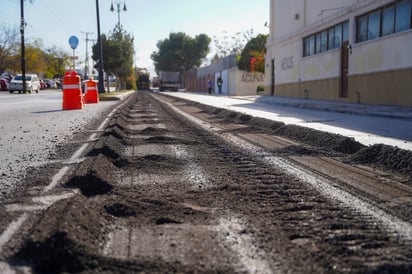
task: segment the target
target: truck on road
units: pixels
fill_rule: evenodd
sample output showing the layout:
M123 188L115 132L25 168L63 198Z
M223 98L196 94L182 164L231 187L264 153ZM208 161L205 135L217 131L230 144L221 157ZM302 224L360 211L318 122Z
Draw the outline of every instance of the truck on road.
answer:
M173 71L160 71L159 74L159 91L169 90L174 91L178 91L180 82L179 79L179 72Z
M149 72L145 69L139 69L137 73L137 78L136 82L137 90L150 90L150 76Z

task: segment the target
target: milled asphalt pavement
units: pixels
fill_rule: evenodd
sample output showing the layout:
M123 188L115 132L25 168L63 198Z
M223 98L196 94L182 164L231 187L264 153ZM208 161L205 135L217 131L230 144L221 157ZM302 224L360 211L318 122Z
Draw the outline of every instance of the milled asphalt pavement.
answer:
M406 107L375 105L345 103L323 100L301 99L287 97L254 95L248 96L209 95L205 93L180 91L178 92L164 92L165 94L202 103L204 104L239 112L276 121L280 121L286 124L294 124L328 132L340 134L345 136L352 137L364 145L383 144L395 146L407 150L412 150L412 107Z

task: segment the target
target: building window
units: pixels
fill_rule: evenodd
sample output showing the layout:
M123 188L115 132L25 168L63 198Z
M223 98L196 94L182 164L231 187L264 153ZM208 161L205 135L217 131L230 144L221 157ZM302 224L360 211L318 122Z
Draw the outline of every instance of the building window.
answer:
M334 27L335 33L335 48L339 48L341 46L342 42L342 25L338 25Z
M321 32L321 52L324 52L328 50L328 31L326 30Z
M309 37L305 37L307 38L304 38L303 43L303 56L306 56L306 53L310 52L309 51Z
M308 45L310 45L309 48L309 55L311 55L315 54L315 37L313 36L312 35L309 39L310 44Z
M368 40L376 39L376 38L380 37L380 29L381 11L379 10L369 14L368 19Z
M404 0L397 3L396 4L396 9L395 28L395 32L398 32L406 30L411 28L411 0Z
M394 33L395 17L395 8L393 5L383 9L382 18L382 36L387 35Z
M343 28L342 31L342 41L348 41L349 39L349 22L347 21L343 23L342 28ZM341 46L340 44L339 47Z
M321 53L321 35L319 32L318 35L317 33L315 37L316 39L316 46L315 53Z
M390 4L368 13L360 16L356 20L356 42L361 42L374 39L397 32L400 32L406 30L411 29L412 25L412 0L402 0L400 1L396 1Z
M342 44L342 41L347 41L349 38L349 23L347 20L346 22L339 24L323 30L321 32L315 33L303 39L303 55L304 57L328 51L336 48L340 48Z
M328 42L328 48L331 49L335 48L335 28L330 28L328 32L329 39Z
M357 42L362 42L367 40L368 29L367 28L368 19L367 16L362 16L357 19Z

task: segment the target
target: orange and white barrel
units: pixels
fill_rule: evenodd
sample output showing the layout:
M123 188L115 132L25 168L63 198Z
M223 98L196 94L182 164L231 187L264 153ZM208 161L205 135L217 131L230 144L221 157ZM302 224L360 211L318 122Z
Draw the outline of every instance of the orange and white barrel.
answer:
M85 96L85 103L88 104L97 103L99 102L99 98L97 86L97 81L94 81L91 77L85 84L86 91Z
M82 93L81 86L81 81L80 76L76 73L78 72L72 71L74 72L66 72L63 78L63 102L62 106L63 110L82 109L83 107Z

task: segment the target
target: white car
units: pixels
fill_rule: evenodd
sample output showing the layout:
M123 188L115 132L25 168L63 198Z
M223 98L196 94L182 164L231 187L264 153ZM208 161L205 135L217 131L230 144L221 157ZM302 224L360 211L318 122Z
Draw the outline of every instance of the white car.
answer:
M26 90L24 91L29 91L27 92L32 93L33 90L37 93L38 93L41 87L39 77L35 74L27 74L25 75L26 83ZM13 78L10 82L9 87L9 92L12 93L17 90L20 94L23 90L23 78L21 74L19 74Z
M53 89L57 88L57 85L55 81L50 79L43 79L45 83L47 88L51 88Z

